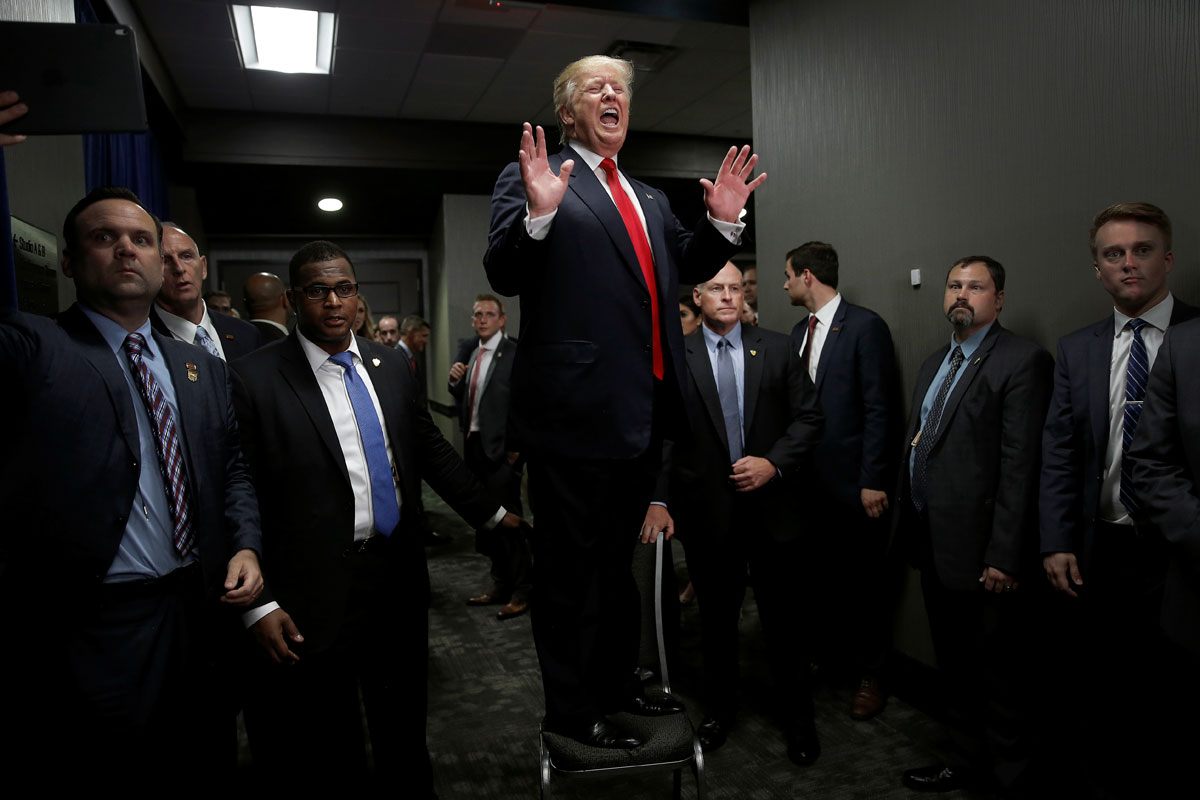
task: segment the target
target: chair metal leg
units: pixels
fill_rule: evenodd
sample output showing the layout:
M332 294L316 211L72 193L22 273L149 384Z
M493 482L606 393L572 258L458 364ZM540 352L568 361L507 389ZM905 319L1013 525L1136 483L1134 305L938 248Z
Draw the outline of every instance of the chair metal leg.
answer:
M696 783L697 789L697 800L705 800L704 763L703 752L698 738L694 738L693 741L694 754L692 764L692 769Z
M540 757L541 789L540 794L541 800L551 800L552 794L550 784L552 770L551 765L550 755L546 746L544 738L539 737L540 749Z

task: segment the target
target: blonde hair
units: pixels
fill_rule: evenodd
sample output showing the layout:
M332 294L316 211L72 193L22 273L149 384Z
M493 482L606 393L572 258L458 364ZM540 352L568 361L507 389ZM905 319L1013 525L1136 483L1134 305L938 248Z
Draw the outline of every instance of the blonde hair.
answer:
M601 55L591 55L578 60L566 66L554 81L553 94L555 116L560 132L560 144L567 144L567 128L561 117L561 110L572 107L572 101L581 79L585 76L604 68L615 69L623 82L628 102L631 106L635 71L632 61Z

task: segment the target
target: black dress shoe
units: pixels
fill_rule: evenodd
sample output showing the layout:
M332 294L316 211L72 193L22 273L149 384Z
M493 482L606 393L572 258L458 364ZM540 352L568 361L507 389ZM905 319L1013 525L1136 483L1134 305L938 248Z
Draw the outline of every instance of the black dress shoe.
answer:
M725 743L731 725L712 717L706 717L698 728L697 735L703 752L711 752L721 747Z
M617 749L631 749L641 746L642 741L612 722L602 717L589 723L567 729L546 728L550 732L566 736L590 747Z
M956 770L941 763L906 771L903 776L902 781L905 787L918 792L940 793L959 789L968 783L962 770Z
M811 724L799 725L787 731L785 737L788 758L798 766L810 766L818 759L821 749L815 728Z
M626 700L622 710L631 713L643 716L663 716L685 711L685 707L678 701L669 696L651 696L644 694L635 694Z

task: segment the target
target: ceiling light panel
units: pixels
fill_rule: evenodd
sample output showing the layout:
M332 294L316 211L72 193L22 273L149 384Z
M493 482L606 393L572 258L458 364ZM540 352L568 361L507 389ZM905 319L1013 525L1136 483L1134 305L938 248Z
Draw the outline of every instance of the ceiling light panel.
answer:
M290 73L329 74L331 66L335 19L334 13L272 7L233 5L232 8L245 68Z

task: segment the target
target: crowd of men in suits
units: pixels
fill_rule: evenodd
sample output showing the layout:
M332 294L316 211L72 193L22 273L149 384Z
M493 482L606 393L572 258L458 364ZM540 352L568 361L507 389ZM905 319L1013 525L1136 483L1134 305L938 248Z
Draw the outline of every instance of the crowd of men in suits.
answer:
M635 677L639 606L629 567L636 543L680 534L700 606L705 675L701 743L719 749L736 724L737 622L749 575L762 619L788 757L806 767L820 756L808 665L841 657L858 682L850 714L868 720L885 706L882 672L890 628L887 553L901 554L917 569L949 707L947 760L902 776L918 792L986 785L1017 796L1036 794L1033 699L1056 697L1086 795L1151 795L1196 745L1167 720L1197 702L1172 694L1200 665L1200 441L1199 312L1170 295L1172 223L1155 205L1122 202L1097 214L1090 235L1096 276L1115 304L1112 315L1060 340L1057 359L1001 325L1006 269L987 255L962 257L947 270L943 309L952 335L918 370L907 427L902 427L893 340L882 318L840 296L835 248L810 241L785 255L785 291L810 313L787 337L744 318L746 277L733 265L748 196L765 180L748 148L731 148L713 181L701 180L707 214L690 231L677 222L663 193L626 175L616 163L627 132L633 74L630 63L597 55L569 64L553 87L563 149L550 156L542 129L524 125L518 158L497 180L485 266L494 291L521 299L520 340L507 339L500 297L481 293L472 308L474 334L449 371L466 445L461 458L431 421L419 361L430 327L417 317L394 321L395 347L352 335L359 289L351 256L330 241L305 244L290 260L287 282L263 272L245 286L250 323L210 311L200 294L208 263L180 225L160 222L129 191L106 186L79 200L64 220L63 272L74 280L78 301L55 321L0 310L0 363L15 389L2 395L12 443L0 463L2 617L21 654L0 662L15 725L4 725L0 752L18 768L81 781L101 770L176 777L179 752L232 766L234 713L243 708L255 760L283 783L367 773L359 694L368 722L375 786L434 794L424 724L427 635L428 576L420 531L422 479L478 531L477 547L491 558L493 588L467 602L500 605L502 619L530 608L547 706L542 728L592 747L634 749L643 743L610 716L617 711L659 716L683 711L675 697L647 692ZM681 281L690 286L700 326L686 338L669 311ZM532 530L521 520L520 467L526 466L538 517ZM78 775L52 772L64 751L82 762ZM248 662L238 643L250 637L264 656ZM1047 691L1046 665L1067 672Z

